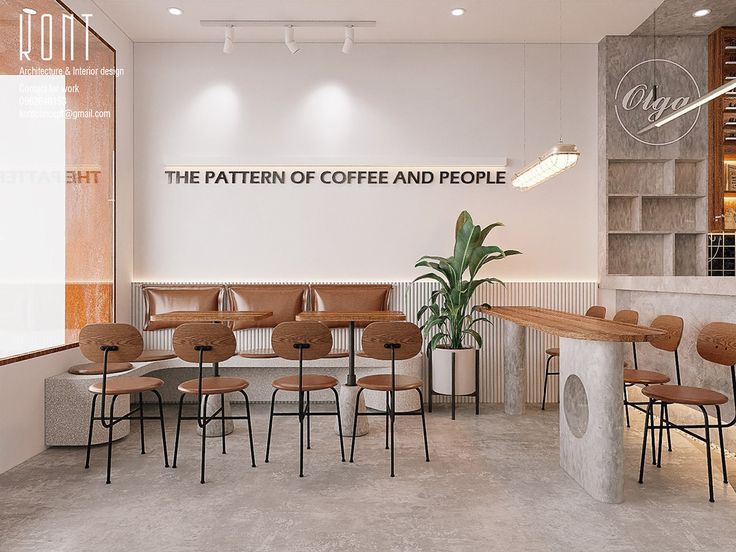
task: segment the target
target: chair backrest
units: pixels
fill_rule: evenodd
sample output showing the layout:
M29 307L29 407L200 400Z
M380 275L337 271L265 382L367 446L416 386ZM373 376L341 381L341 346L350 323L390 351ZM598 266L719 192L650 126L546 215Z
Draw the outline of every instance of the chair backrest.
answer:
M682 318L674 315L659 315L648 325L654 328L661 329L668 332L665 336L655 338L650 341L651 345L658 349L671 352L676 352L680 344L683 332L684 322Z
M604 319L606 315L606 308L602 306L592 306L586 311L585 316L586 316Z
M108 363L125 363L135 360L141 355L144 346L141 334L136 328L128 324L116 323L91 324L82 328L79 335L79 345L81 353L88 359L93 362L99 363L104 361L105 353L100 347L109 346L116 347L116 350L109 351L107 357Z
M184 323L175 329L172 340L174 351L179 358L188 362L198 363L200 358L200 351L194 348L200 346L210 347L202 352L202 363L209 363L222 362L232 357L236 351L236 340L232 330L227 325L215 323Z
M417 325L410 322L374 322L367 326L362 335L362 347L365 354L371 358L382 360L392 360L392 347L386 345L399 345L393 348L396 360L401 360L411 358L417 355L421 351L423 340L421 332Z
M635 325L638 324L639 316L639 312L632 310L620 310L613 316L613 321Z
M310 286L310 303L312 311L351 312L364 312L388 310L392 285L388 284L323 284ZM349 323L329 322L327 327L345 327ZM366 327L366 323L356 323L356 327Z
M706 360L722 365L733 366L736 362L736 324L723 322L715 322L707 325L700 331L697 341L697 351L700 356Z
M328 327L321 322L311 321L293 321L289 322L283 322L274 328L271 338L272 349L279 357L289 360L299 360L301 355L301 360L313 360L325 357L331 351L333 342L332 335Z
M179 327L182 322L162 321L151 321L152 315L175 311L217 311L223 309L224 286L218 285L209 286L195 285L180 285L178 286L144 286L143 293L146 307L145 314L144 330L149 331Z
M308 285L272 284L246 284L228 287L229 305L230 310L239 311L272 311L273 315L265 319L254 322L234 322L233 330L252 328L273 328L282 322L295 320L296 315L305 310L307 306Z

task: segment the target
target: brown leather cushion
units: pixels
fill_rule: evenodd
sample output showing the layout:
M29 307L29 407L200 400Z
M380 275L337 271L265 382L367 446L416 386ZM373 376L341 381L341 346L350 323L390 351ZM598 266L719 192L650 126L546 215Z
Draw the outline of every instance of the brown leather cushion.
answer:
M86 364L76 365L68 369L68 373L76 375L103 375L103 363L88 363ZM108 363L108 374L112 374L124 372L132 369L133 365L130 363Z
M144 350L140 356L132 362L148 362L168 360L176 358L176 355L173 350L155 350Z
M144 330L151 331L178 327L183 322L161 321L150 321L152 315L175 311L215 311L222 310L224 291L224 286L204 286L188 285L186 286L144 286L143 291L146 308Z
M295 320L295 316L306 309L307 285L291 285L275 284L271 285L253 284L230 286L228 289L230 310L272 311L273 315L265 319L254 322L235 322L233 326L234 330L259 327L273 328L282 322Z
M217 394L222 394L244 390L249 386L249 382L241 378L233 377L204 377L202 380L202 393L206 395ZM179 391L186 394L198 394L199 379L192 379L181 383L178 387Z
M338 380L331 376L315 375L310 375L304 374L302 382L302 390L307 391L313 391L333 388L338 384ZM281 390L292 391L299 391L299 378L297 374L293 376L288 376L276 379L272 383L273 387Z
M550 348L546 349L546 354L550 356L559 356L560 354L560 349L557 347L552 347L554 348Z
M357 381L357 385L366 389L380 391L390 391L392 388L392 378L390 374L381 374L362 377ZM395 387L397 391L402 391L420 388L423 384L422 380L411 376L401 375L395 375Z
M648 386L642 389L642 393L646 396L667 403L675 403L691 405L718 405L728 403L728 398L724 395L715 391L703 388L682 386L667 384L669 385L654 385Z
M643 384L647 385L654 384L663 384L669 382L670 378L663 374L653 371L624 368L624 382L634 384Z
M349 351L346 349L337 349L333 348L329 354L324 358L349 358ZM355 353L357 357L370 358L364 351L360 350Z
M251 349L240 352L239 355L244 358L257 359L278 358L278 355L271 349L265 348L260 349Z
M158 378L130 376L129 377L121 376L122 377L108 378L106 386L106 395L118 395L138 393L156 389L163 386L164 382ZM102 394L102 379L89 386L89 391L96 394Z
M387 310L392 286L380 284L327 284L310 286L310 303L312 311L353 312L382 311ZM332 322L334 323L325 323L330 327L347 327L347 323ZM368 323L356 323L356 327L366 327Z

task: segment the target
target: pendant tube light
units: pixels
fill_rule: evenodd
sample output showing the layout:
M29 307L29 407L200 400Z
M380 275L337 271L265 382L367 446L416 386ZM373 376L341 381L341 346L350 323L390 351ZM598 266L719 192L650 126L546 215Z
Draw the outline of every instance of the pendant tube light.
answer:
M655 128L661 127L686 114L687 113L696 109L718 97L725 94L730 91L736 89L736 80L733 80L715 89L694 101L649 125L640 130L637 134L643 134Z
M349 54L353 48L354 42L354 27L351 25L345 27L345 35L343 44L342 49L342 54Z
M227 54L231 53L233 48L234 30L234 26L227 26L225 32L225 36L223 48L223 53Z
M285 27L285 44L291 53L295 54L300 51L301 48L299 46L295 41L294 36L294 29L291 25Z
M511 184L522 191L536 186L574 166L580 157L580 153L575 144L558 144L552 148L544 155L536 160L514 176Z

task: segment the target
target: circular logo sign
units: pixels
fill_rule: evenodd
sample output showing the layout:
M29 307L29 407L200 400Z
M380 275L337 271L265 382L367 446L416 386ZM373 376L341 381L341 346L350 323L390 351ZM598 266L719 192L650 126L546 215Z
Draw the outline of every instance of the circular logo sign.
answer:
M649 59L636 64L627 71L620 80L616 89L614 99L616 116L623 129L634 139L647 145L660 146L674 143L686 136L696 125L701 111L700 107L663 126L642 132L646 128L700 97L700 90L696 81L690 72L681 65L673 61L665 59Z

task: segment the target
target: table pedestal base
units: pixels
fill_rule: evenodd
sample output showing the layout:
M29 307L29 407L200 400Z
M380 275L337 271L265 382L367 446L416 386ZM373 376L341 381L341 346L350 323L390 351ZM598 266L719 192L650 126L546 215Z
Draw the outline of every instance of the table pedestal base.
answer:
M526 328L504 319L503 324L503 337L504 347L503 351L504 363L504 410L507 415L522 415L525 409L527 380L525 359L526 353Z
M619 503L623 501L624 471L622 396L623 380L623 344L619 342L589 341L560 338L560 466L594 498L604 503Z
M222 423L219 419L220 414L218 414L218 418L212 420L207 426L207 437L222 437ZM212 416L220 407L222 401L220 395L212 395L207 400L206 416ZM234 431L234 425L233 420L225 419L225 434L228 435ZM231 407L229 399L227 395L225 395L225 404L224 408L225 416L231 416ZM202 435L202 429L197 424L197 431L198 435Z
M346 437L352 436L356 400L360 387L356 386L341 385L339 389L339 394L341 418L343 436ZM369 429L368 417L359 415L356 430L356 436L362 436L368 433ZM360 413L366 412L365 399L361 393L359 409ZM339 433L337 421L335 421L335 432Z

